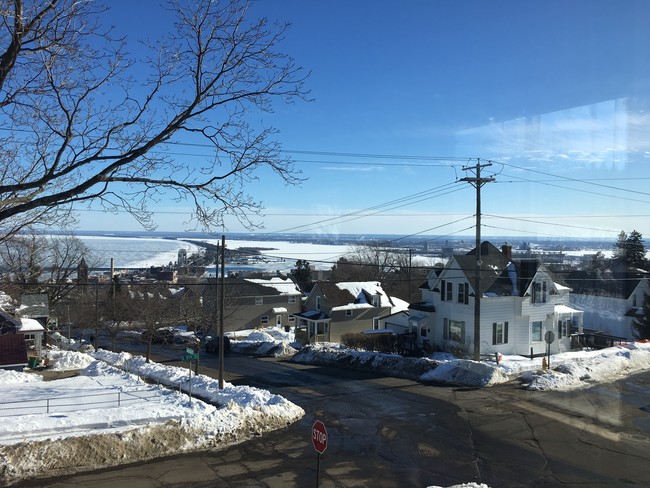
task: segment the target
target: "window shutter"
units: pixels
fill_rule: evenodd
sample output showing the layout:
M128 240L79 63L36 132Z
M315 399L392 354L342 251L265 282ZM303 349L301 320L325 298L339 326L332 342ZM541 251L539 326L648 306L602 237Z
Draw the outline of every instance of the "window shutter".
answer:
M495 323L493 323L492 340L492 345L496 345L496 334L497 324Z
M469 283L464 283L465 291L464 303L467 304L469 303Z
M504 329L503 336L504 334L503 342L504 344L508 343L508 323L507 320L504 324Z
M448 338L448 320L449 319L445 318L443 320L443 339L447 340Z
M445 301L446 291L446 282L447 281L443 280L441 282L441 301Z

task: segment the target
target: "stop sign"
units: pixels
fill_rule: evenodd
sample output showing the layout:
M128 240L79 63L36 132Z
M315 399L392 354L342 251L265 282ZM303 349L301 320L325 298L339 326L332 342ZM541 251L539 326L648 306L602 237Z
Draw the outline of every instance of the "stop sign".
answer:
M327 431L324 424L319 420L313 424L312 429L312 442L315 449L320 455L326 450L327 446Z

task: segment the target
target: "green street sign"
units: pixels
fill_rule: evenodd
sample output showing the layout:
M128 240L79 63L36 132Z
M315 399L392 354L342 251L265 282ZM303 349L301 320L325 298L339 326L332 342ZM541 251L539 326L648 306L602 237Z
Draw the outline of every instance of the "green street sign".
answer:
M192 361L198 359L198 354L186 354L183 356L183 360L186 361Z

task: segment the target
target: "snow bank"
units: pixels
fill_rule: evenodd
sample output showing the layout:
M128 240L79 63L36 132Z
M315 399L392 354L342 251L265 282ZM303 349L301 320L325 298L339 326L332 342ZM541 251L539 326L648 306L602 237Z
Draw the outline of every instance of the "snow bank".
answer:
M303 347L292 357L291 362L342 367L373 372L410 379L418 379L423 374L439 365L437 361L429 358L411 358L398 355L364 351L353 350L334 343L318 343Z
M66 371L70 370L83 369L89 366L89 365L96 360L91 356L87 354L79 352L54 350L47 351L48 368L57 371Z
M217 380L203 375L189 377L188 369L145 362L144 358L126 353L113 353L99 350L93 357L70 351L52 351L52 359L59 369L78 367L87 364L77 377L42 382L42 377L35 374L0 370L0 384L20 385L19 388L0 388L0 403L7 407L0 422L0 485L5 486L18 480L46 475L51 476L145 460L178 453L215 448L239 442L288 425L304 416L304 410L280 396L261 389L243 386L238 388L226 382L224 390L219 390ZM140 376L174 388L145 384ZM188 391L191 384L193 399L176 390Z
M509 381L508 375L501 369L497 365L489 363L455 359L443 362L440 362L436 368L422 375L419 380L426 381L433 381L455 385L482 387L503 383Z
M250 354L273 357L290 357L297 353L297 349L293 347L295 340L295 332L286 332L283 327L274 326L259 330L246 330L229 333L231 351L243 354Z
M595 351L574 352L555 355L551 356L551 369L546 371L540 369L524 372L521 376L521 380L528 390L567 390L585 387L597 382L612 382L639 371L650 369L650 343L632 343L628 345L613 347Z

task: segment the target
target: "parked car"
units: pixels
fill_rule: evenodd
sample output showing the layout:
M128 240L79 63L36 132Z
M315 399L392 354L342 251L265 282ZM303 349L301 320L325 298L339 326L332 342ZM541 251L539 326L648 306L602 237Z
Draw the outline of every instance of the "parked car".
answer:
M158 329L152 332L146 329L141 335L141 340L147 343L151 337L151 343L165 344L169 344L174 342L174 331L169 328L161 328L163 329Z
M205 348L206 352L214 352L219 353L219 337L207 336L205 344ZM229 353L230 349L230 340L228 336L224 336L224 351Z

